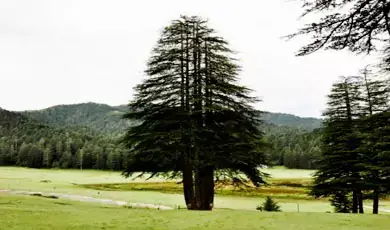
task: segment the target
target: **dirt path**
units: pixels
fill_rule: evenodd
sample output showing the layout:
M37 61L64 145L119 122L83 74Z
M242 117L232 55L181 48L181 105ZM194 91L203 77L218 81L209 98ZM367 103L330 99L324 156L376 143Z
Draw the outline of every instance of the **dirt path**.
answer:
M32 195L48 197L50 198L50 196L65 199L83 202L89 202L105 204L109 205L124 206L134 208L145 208L163 210L171 210L174 208L166 206L149 204L141 203L129 203L125 201L120 201L108 199L104 199L84 196L71 194L53 193L32 192L26 191L4 190L0 190L0 193L18 194L21 195Z

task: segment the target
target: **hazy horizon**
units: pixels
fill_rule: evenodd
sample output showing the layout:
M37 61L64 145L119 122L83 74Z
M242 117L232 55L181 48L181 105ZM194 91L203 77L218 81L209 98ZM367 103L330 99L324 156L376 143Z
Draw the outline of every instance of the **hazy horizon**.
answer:
M72 104L91 102L113 105L127 104L132 97L132 88L142 80L146 62L162 28L181 15L198 15L209 19L209 24L230 43L230 47L237 52L243 70L241 74L241 83L255 90L254 95L264 100L256 106L261 110L292 114L303 117L319 117L324 109L326 97L330 90L331 85L340 75L354 75L368 63L372 63L375 58L355 55L345 51L323 51L304 57L295 57L294 54L308 39L303 37L288 42L280 38L295 31L305 22L297 20L302 12L300 2L284 0L256 1L224 1L223 6L217 2L201 0L194 4L181 0L168 0L164 1L150 0L135 3L123 0L108 1L100 0L37 1L15 0L0 2L0 75L3 83L0 93L0 107L13 111L36 110L62 104Z

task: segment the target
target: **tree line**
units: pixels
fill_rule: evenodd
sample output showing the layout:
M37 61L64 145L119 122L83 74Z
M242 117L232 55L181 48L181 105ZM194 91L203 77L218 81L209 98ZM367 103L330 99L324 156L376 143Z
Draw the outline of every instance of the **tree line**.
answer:
M388 151L389 127L388 90L389 82L385 79L376 78L365 69L360 77L344 77L334 84L328 99L328 107L325 113L326 119L323 130L322 149L319 170L316 176L312 194L318 197L322 196L331 197L331 202L339 212L364 213L363 199L373 199L373 213L378 213L379 199L389 193L389 175L390 155ZM382 53L383 58L376 64L384 73L388 74L390 63L389 53L390 23L389 17L390 7L390 0L352 0L348 1L326 0L302 0L303 17L320 12L322 17L313 19L297 32L286 37L291 38L302 35L307 35L311 36L311 41L300 49L296 55L301 56L308 55L322 49L342 50L347 49L358 54Z
M126 150L122 145L118 145L116 140L107 136L83 127L68 127L65 129L46 125L27 118L20 114L3 110L0 110L0 166L19 166L35 168L74 168L120 170L125 169L126 159Z
M390 146L390 132L389 87L388 80L380 75L374 74L366 67L360 76L341 77L333 86L328 98L327 109L324 113L325 119L323 130L322 145L322 154L319 160L319 169L315 175L315 179L312 194L317 197L331 197L332 204L340 212L364 213L363 200L368 199L373 199L373 213L378 213L379 201L380 197L390 193L390 156L389 152Z
M284 166L291 169L317 169L318 165L317 162L321 154L321 141L322 129L320 128L310 131L294 127L284 126L267 125L262 128L265 134L264 139L269 145L266 151L269 160L269 164L273 166Z
M80 127L60 126L58 127L36 123L30 121L22 123L24 127L20 127L18 113L12 113L12 117L18 117L18 121L13 121L13 131L1 129L0 148L0 166L19 166L37 168L50 168L97 169L121 171L125 168L127 150L124 146L120 145L116 134L93 132L89 128ZM316 162L320 153L320 136L321 132L319 130L309 131L288 126L279 126L271 124L264 124L260 126L264 131L264 141L270 145L265 150L270 165L281 166L294 169L316 169L318 166ZM28 156L34 156L36 155L43 160L39 163L31 164L27 164ZM4 110L0 114L0 119L5 121ZM24 154L31 149L38 153ZM106 159L104 164L101 159Z
M264 131L264 137L270 147L266 151L271 165L281 165L289 168L308 169L314 169L318 166L314 163L318 157L319 151L319 139L320 133L318 129L320 127L322 120L313 118L303 118L288 114L276 113L271 113L267 112L260 115L264 122L259 128ZM123 135L128 127L137 122L121 119L121 116L129 109L125 106L111 106L103 104L89 103L69 105L61 105L37 111L32 111L24 112L21 114L46 124L67 128L77 126L84 126L101 133L112 139L119 138ZM314 132L312 130L317 128Z

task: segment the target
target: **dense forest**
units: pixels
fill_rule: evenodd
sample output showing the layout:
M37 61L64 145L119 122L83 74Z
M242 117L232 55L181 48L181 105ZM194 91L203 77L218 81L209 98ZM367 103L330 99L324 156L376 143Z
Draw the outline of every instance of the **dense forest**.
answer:
M11 112L4 110L0 110L0 165L16 165L36 168L40 168L44 167L49 168L86 168L105 169L120 170L123 166L123 160L124 149L117 145L115 139L88 128L80 126L66 127L57 127L41 123L27 117L19 113Z
M85 168L116 170L122 170L126 165L125 156L127 150L117 142L132 122L121 119L128 106L112 106L94 103L84 103L71 105L60 105L41 110L21 112L12 112L0 109L0 165L16 165L32 167ZM322 120L313 118L301 118L293 115L278 113L265 113L263 118L265 122L264 127L265 137L270 146L267 151L271 165L283 165L290 168L315 168L319 152L319 141L320 135L319 130ZM38 160L27 160L32 157L37 157Z

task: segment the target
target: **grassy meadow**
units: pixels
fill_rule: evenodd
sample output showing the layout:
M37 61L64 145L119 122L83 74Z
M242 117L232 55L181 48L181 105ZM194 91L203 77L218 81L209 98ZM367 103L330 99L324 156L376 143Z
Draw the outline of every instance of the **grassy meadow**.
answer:
M389 216L385 215L376 216L364 214L364 218L358 216L326 213L333 211L327 200L316 200L306 195L313 171L307 170L289 170L282 168L274 168L265 170L273 176L269 181L269 185L259 189L251 188L244 188L240 189L223 186L217 187L214 211L210 213L192 212L181 210L166 211L134 209L127 209L123 207L73 201L62 199L48 199L41 197L24 196L0 192L0 213L2 217L0 221L0 229L26 229L22 226L40 226L40 229L113 229L189 229L208 228L231 229L231 225L240 224L241 229L288 229L298 227L302 229L311 229L315 228L324 229L368 229L374 220L377 229L385 229L385 223ZM181 189L181 185L173 181L167 181L162 178L157 178L147 181L141 179L123 178L119 172L88 170L29 169L14 167L0 167L0 190L20 190L34 192L52 192L88 196L137 203L145 203L163 205L174 207L178 205L184 207L184 200ZM256 206L262 203L268 194L278 201L283 213L271 213L259 212L255 210ZM381 208L390 209L390 201L381 201ZM45 223L41 224L42 218L46 218ZM370 213L371 209L366 208L366 212Z
M118 172L91 170L82 170L36 169L31 169L15 167L0 167L0 189L17 190L22 190L36 192L53 192L80 195L126 201L136 203L146 203L171 206L174 207L179 206L184 207L185 203L182 193L181 186L174 181L167 181L162 178L155 178L148 181L141 179L125 178ZM270 185L259 189L250 188L246 189L238 189L230 187L217 187L215 202L215 208L226 209L234 209L255 210L256 206L260 204L264 201L264 197L268 195L275 197L280 204L283 211L290 212L297 212L299 207L299 211L304 212L326 212L332 210L327 201L323 200L314 200L305 194L307 190L304 186L308 185L312 171L308 170L288 170L281 168L274 169L265 169L267 173L271 174Z
M0 194L0 229L14 230L37 229L54 229L58 230L67 229L77 230L86 229L157 229L161 230L190 229L259 229L268 230L291 229L309 230L316 229L361 230L372 229L374 223L376 229L388 229L388 216L382 215L368 215L364 216L320 213L272 213L234 210L216 210L212 212L195 212L180 210L164 211L141 209L128 209L120 207L104 206L96 204L47 199L36 197L28 197L8 196Z

